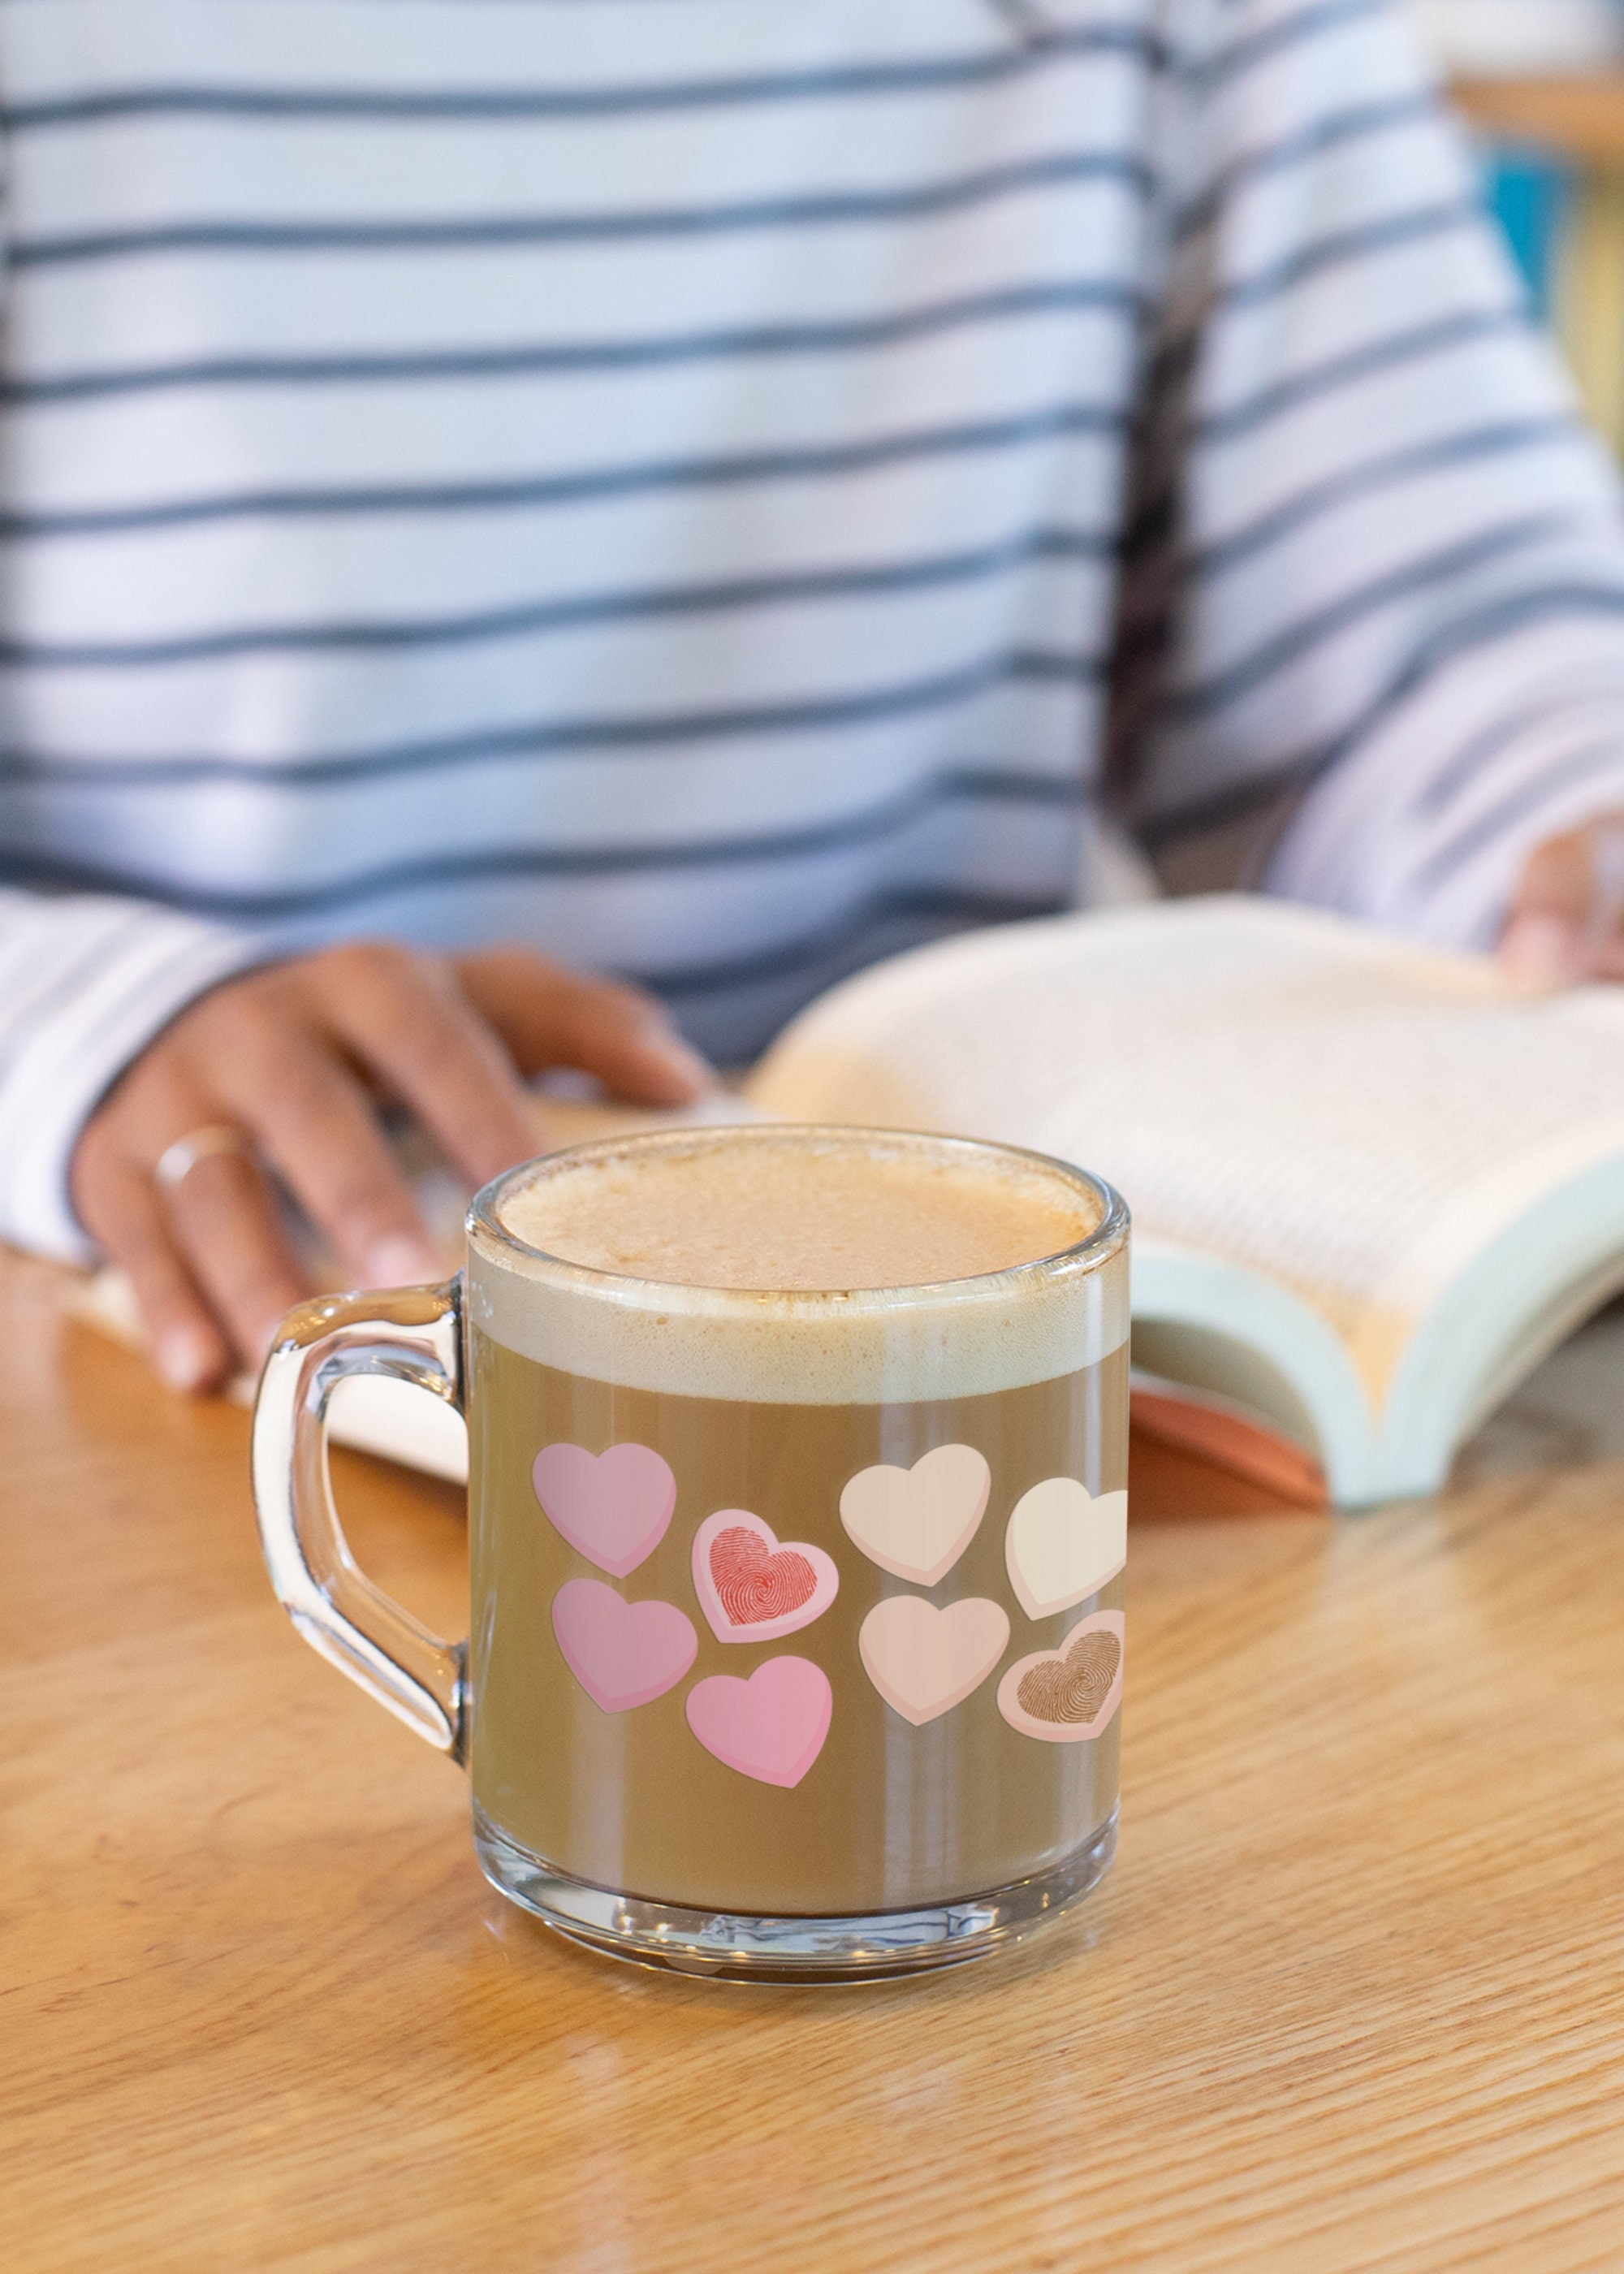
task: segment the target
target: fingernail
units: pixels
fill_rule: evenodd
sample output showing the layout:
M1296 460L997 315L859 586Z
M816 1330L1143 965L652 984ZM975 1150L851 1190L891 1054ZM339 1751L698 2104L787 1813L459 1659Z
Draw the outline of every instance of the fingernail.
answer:
M444 1276L441 1260L426 1239L398 1233L383 1239L367 1252L366 1269L372 1285L381 1288L391 1288L436 1281Z
M1516 919L1507 933L1502 948L1502 960L1512 977L1532 991L1548 991L1570 986L1583 975L1583 947L1574 926L1560 916L1530 914Z
M197 1329L184 1326L169 1329L158 1338L154 1353L160 1374L171 1388L184 1394L199 1390L212 1375L218 1356L212 1341Z

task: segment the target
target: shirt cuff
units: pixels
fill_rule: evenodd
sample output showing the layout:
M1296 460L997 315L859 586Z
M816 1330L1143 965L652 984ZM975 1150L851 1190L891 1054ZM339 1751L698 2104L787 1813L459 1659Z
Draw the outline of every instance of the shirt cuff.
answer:
M1611 622L1545 627L1440 675L1361 747L1341 760L1304 799L1277 847L1264 882L1267 891L1337 909L1436 944L1486 950L1494 945L1527 857L1538 845L1624 805L1624 635Z
M201 992L276 952L266 938L229 932L165 910L107 899L75 898L35 901L0 951L0 976L14 975L18 983L4 988L13 1007L0 1018L0 1237L66 1261L93 1262L97 1253L73 1214L67 1179L71 1154L82 1127L110 1085L163 1027Z

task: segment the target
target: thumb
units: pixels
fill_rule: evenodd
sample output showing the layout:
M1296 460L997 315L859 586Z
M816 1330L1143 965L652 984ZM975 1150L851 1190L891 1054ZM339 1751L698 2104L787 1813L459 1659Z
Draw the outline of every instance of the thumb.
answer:
M1590 963L1590 940L1596 883L1590 843L1585 832L1576 832L1541 845L1527 860L1498 946L1501 960L1509 975L1531 990L1546 990L1570 986L1584 975Z

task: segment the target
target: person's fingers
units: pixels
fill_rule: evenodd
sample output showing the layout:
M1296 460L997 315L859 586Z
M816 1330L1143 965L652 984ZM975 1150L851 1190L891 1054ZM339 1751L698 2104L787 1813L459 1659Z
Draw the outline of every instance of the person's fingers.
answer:
M228 1372L230 1357L258 1366L282 1315L309 1292L282 1224L274 1196L259 1164L245 1153L206 1154L167 1190L156 1179L166 1149L192 1133L221 1123L239 1125L252 1139L255 1118L220 1080L229 1065L236 1076L262 1046L254 1013L236 1016L223 1038L199 1009L187 1044L170 1037L130 1070L79 1146L92 1182L99 1154L116 1149L126 1171L102 1202L80 1190L86 1178L76 1179L75 1198L86 1229L134 1276L139 1259L144 1314L149 1299L163 1307L165 1334L172 1316L194 1328L196 1314L182 1314L178 1270L227 1356L199 1378L198 1387ZM172 1276L163 1276L166 1248ZM180 1374L178 1334L174 1372Z
M1564 988L1587 975L1592 960L1592 931L1597 879L1588 832L1575 832L1539 847L1526 863L1499 945L1504 968L1522 984L1536 990Z
M167 1211L170 1231L192 1273L230 1333L236 1350L252 1367L261 1364L285 1314L308 1292L281 1223L274 1194L261 1170L245 1155L221 1154L201 1159L169 1196Z
M216 1321L177 1253L151 1178L109 1142L95 1148L82 1163L76 1158L73 1198L79 1220L107 1256L129 1276L148 1334L154 1362L165 1380L176 1389L193 1393L216 1385L229 1371L234 1359L229 1339Z
M1557 915L1532 912L1512 915L1500 942L1500 958L1507 973L1519 984L1535 991L1558 990L1575 983L1586 970L1583 930L1571 920Z
M457 960L463 989L503 1039L520 1067L530 1074L563 1066L592 1074L615 1095L653 1104L687 1103L715 1085L714 1071L676 1032L661 1004L635 988L567 970L528 952L516 949L493 951Z
M311 1219L326 1232L346 1265L368 1284L385 1287L419 1283L440 1276L441 1262L425 1226L410 1184L383 1134L362 1085L328 1044L286 1021L252 1020L241 1022L237 1051L221 1085L232 1118L248 1130Z
M1590 979L1613 983L1624 982L1624 932L1615 930L1592 949L1590 970L1586 975Z
M367 947L337 953L323 960L323 1009L344 1043L400 1103L410 1109L453 1162L478 1186L536 1151L535 1125L523 1082L506 1048L461 990L451 969L402 950Z
M456 1165L477 1185L538 1150L537 1122L520 1073L565 1065L591 1073L620 1094L661 1103L685 1103L710 1084L710 1072L675 1034L658 1005L633 989L572 974L524 951L496 952L451 964L385 945L344 947L229 983L193 1005L136 1063L93 1118L74 1154L74 1202L86 1230L132 1278L164 1374L189 1389L220 1380L237 1353L257 1363L286 1310L307 1293L267 1171L273 1169L363 1278L388 1285L435 1276L440 1268L409 1185L374 1118L365 1078L412 1111ZM239 1126L262 1155L207 1154L168 1193L154 1183L157 1164L176 1140L220 1121Z

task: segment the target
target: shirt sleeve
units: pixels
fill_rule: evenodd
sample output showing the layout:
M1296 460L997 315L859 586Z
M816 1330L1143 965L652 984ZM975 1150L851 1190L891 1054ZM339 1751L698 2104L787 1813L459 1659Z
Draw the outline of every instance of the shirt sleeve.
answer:
M1470 154L1388 0L1214 0L1177 14L1154 121L1163 192L1124 554L1110 776L1120 810L1174 880L1249 844L1264 886L1446 943L1490 944L1525 854L1547 837L1624 801L1624 529L1615 471L1584 424L1482 207Z
M100 895L50 897L0 890L0 1237L71 1261L91 1260L94 1251L73 1215L68 1193L68 1166L79 1131L111 1081L185 1004L229 974L265 959L266 943L139 902Z

